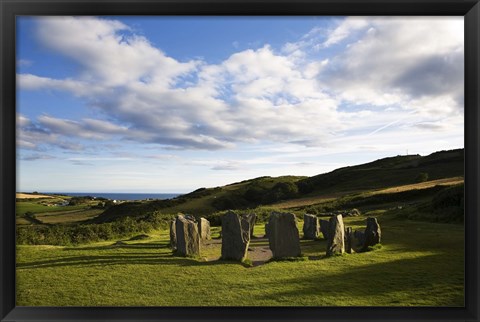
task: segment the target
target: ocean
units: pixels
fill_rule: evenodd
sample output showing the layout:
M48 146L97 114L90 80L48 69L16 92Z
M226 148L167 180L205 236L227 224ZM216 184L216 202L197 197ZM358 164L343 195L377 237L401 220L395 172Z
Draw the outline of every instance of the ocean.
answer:
M113 200L134 200L157 199L169 199L181 195L180 193L105 193L85 192L81 193L75 192L70 192L66 193L62 192L48 192L47 194L58 194L70 196L84 196L101 197Z

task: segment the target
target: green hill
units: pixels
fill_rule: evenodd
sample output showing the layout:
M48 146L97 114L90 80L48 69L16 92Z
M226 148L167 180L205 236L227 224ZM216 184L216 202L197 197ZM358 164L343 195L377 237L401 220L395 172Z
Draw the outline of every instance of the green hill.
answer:
M297 183L301 193L307 195L312 195L369 190L409 184L417 182L420 174L424 173L428 174L428 180L434 180L464 175L464 149L457 149L448 151L440 151L424 157L417 155L399 156L386 158L360 165L341 168L326 174L322 174L301 180Z
M464 177L464 149L457 149L448 151L440 151L427 156L414 155L390 157L359 165L340 168L331 172L310 177L287 176L277 177L261 177L230 184L222 187L206 188L200 188L192 192L172 199L137 202L129 202L111 207L90 222L95 223L110 222L126 216L135 217L143 217L146 213L159 212L166 214L175 214L180 212L206 216L213 213L229 209L249 209L261 206L277 204L282 201L313 197L319 197L334 194L337 198L345 195L428 181L456 177Z

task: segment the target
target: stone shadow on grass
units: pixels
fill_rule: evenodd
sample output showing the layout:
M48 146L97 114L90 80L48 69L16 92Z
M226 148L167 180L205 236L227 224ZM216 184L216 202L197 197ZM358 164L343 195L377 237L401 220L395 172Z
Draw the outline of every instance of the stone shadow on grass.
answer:
M339 273L321 275L315 274L310 276L304 275L300 278L294 278L281 281L282 284L296 286L290 291L286 291L278 292L265 296L264 299L277 298L288 298L299 294L315 296L326 296L331 295L348 297L355 297L384 296L390 293L401 292L410 292L415 295L415 290L422 290L429 289L433 292L438 285L446 282L449 273L437 266L446 261L444 254L441 253L408 259L403 259L387 262L377 263L355 268ZM272 283L272 285L265 285L266 289L277 286ZM339 303L339 305L348 305L348 303ZM432 268L436 266L435 273Z
M147 243L141 243L127 244L122 241L118 241L112 244L102 246L70 247L63 250L70 251L101 250L116 249L160 249L169 248L169 245L166 243L153 243L155 242Z

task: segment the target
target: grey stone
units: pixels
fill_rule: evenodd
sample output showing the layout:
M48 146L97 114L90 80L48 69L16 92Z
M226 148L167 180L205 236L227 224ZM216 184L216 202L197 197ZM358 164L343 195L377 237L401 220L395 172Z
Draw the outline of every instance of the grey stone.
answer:
M248 214L243 214L242 217L246 220L248 221L250 229L250 239L254 238L253 237L253 233L256 220L256 214L252 213Z
M210 226L210 222L206 219L202 217L202 218L199 219L198 224L198 230L200 235L200 239L203 240L210 240L211 238Z
M319 221L320 225L320 229L322 233L325 240L328 240L329 238L329 225L330 225L328 220L326 220L320 219Z
M320 230L319 219L314 215L308 214L304 214L304 217L303 234L304 239L315 239L318 237Z
M342 215L335 215L330 218L329 223L329 231L328 233L329 237L327 245L327 249L326 253L328 257L336 254L343 254L345 251L345 232Z
M381 231L380 226L378 223L377 219L372 217L368 217L370 218L367 218L367 226L365 230L365 232L364 249L365 249L370 246L373 246L380 243L381 241Z
M177 241L176 234L176 230L175 225L176 221L175 219L170 222L170 247L174 252L176 249Z
M354 236L357 241L357 245L358 247L362 247L364 245L365 239L365 233L363 231L359 231L355 230L354 235Z
M347 227L345 230L345 251L350 254L352 253L353 249L353 230L351 227Z
M263 237L268 238L269 232L269 226L268 221L265 225L265 236Z
M222 237L221 258L227 260L243 261L246 257L250 240L250 225L247 219L230 210L222 218Z
M178 255L185 256L200 256L200 236L198 230L198 225L194 217L189 215L178 215L175 222L176 240L176 251Z
M269 230L268 234L269 244L271 250L274 258L296 257L301 255L299 232L297 226L297 221L295 215L291 213L283 213L273 212L269 218Z

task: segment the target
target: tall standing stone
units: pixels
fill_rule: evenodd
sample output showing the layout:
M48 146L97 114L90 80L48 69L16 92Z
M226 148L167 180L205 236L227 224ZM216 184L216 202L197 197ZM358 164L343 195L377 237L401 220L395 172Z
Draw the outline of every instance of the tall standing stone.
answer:
M365 235L364 231L360 231L356 230L354 232L354 236L357 241L357 247L363 247L365 240Z
M353 230L351 227L347 227L345 230L345 251L350 254L352 253L353 245L352 246L353 240Z
M378 223L377 219L372 217L368 217L370 218L367 218L367 226L365 230L365 235L364 246L363 248L365 249L370 246L373 246L380 243L381 241L381 231L380 226Z
M304 239L315 239L318 237L320 229L319 220L315 215L308 214L304 214L304 222L303 229Z
M175 251L177 246L176 230L175 225L176 221L175 219L170 222L170 246L173 251Z
M330 218L329 223L329 231L328 233L329 237L327 245L327 249L326 253L328 257L336 254L343 254L345 251L345 232L342 214L338 215L335 215Z
M250 239L254 238L253 237L253 233L256 220L256 214L252 213L248 214L246 214L242 215L243 218L248 221L250 229Z
M205 218L201 217L198 222L198 230L200 235L200 239L203 240L210 240L211 238L210 226L210 222Z
M269 245L274 258L296 257L301 255L299 232L297 226L297 221L295 215L291 213L283 213L273 212L269 219L269 233L268 231Z
M175 222L176 240L176 251L178 255L187 256L200 256L200 236L198 230L198 225L194 217L189 215L178 215Z
M269 234L269 225L267 220L267 223L265 225L265 236L263 237L268 238Z
M222 218L222 239L221 258L227 260L243 261L246 257L250 240L250 225L248 221L245 217L239 215L232 211L228 211Z
M319 219L320 229L322 233L325 240L328 240L329 238L329 226L330 224L328 220L327 220Z

